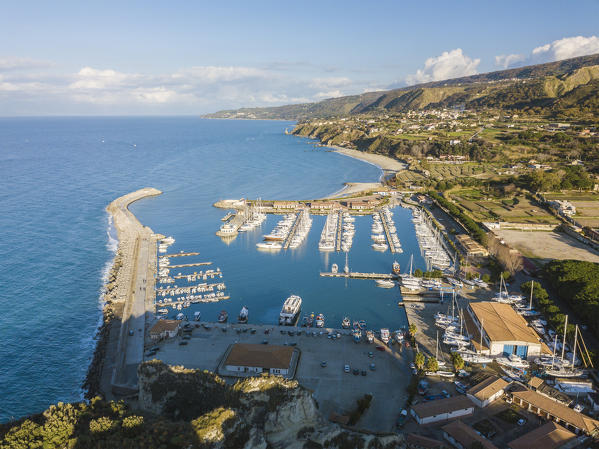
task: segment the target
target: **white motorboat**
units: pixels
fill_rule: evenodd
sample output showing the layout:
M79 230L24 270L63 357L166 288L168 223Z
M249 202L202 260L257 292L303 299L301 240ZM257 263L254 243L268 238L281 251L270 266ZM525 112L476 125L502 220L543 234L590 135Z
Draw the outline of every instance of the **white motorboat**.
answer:
M391 288L395 287L395 282L391 280L379 279L375 280L375 282L378 287L385 288Z
M279 320L279 324L284 325L289 325L293 326L297 321L301 310L302 298L296 295L290 295L285 301L281 310Z
M385 328L382 328L380 331L381 339L385 344L389 343L390 339L390 336L389 329Z
M388 245L386 244L375 243L371 245L374 250L381 251L385 251L388 249Z
M264 241L266 242L262 242L256 243L256 247L259 249L272 250L278 250L282 249L282 244L275 241Z

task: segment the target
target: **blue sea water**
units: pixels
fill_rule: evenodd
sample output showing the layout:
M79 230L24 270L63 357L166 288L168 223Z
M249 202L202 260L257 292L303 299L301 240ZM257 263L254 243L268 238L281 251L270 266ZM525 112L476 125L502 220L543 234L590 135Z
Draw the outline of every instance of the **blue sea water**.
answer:
M403 310L397 306L399 291L376 288L373 281L329 279L318 276L335 261L341 268L345 262L344 255L319 253L317 244L325 217L316 217L307 240L300 249L274 254L257 251L254 244L275 225L278 217L270 216L259 231L241 234L227 245L215 235L225 211L211 207L216 200L228 198L305 199L321 197L341 189L343 181L365 182L379 179L380 170L372 165L315 147L310 140L286 135L282 131L293 126L293 122L206 120L176 117L167 118L0 118L0 257L0 422L37 412L58 401L73 401L81 398L81 385L94 350L94 339L101 315L100 291L116 247L104 207L116 197L148 185L164 191L161 196L140 201L130 207L142 223L177 240L169 251L199 251L201 255L189 261L211 261L222 270L230 299L217 304L199 304L185 311L190 316L198 309L205 320L214 320L222 308L234 319L243 304L250 309L250 322L275 322L282 303L289 294L299 294L304 299L303 312L324 312L328 326L338 326L343 316L366 320L370 328L385 326L394 329L406 324ZM374 252L370 246L370 217L356 219L357 230L348 263L353 271L387 272L396 256ZM405 253L396 258L404 268L413 252L416 267L425 268L417 247L408 209L395 208L395 220Z

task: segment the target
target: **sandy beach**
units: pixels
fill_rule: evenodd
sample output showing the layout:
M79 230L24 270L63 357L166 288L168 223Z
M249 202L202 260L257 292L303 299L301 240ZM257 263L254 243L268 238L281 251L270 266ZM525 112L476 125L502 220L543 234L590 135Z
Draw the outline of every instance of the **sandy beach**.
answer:
M390 173L406 169L406 164L392 158L378 154L368 153L352 149L345 148L337 146L330 146L336 152L351 157L365 161L378 167L385 172Z

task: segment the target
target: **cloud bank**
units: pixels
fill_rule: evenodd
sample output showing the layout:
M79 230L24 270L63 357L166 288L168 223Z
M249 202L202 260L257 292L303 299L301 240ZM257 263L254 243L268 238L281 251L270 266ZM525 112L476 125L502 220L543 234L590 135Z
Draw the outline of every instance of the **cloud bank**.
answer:
M495 62L497 66L505 69L527 65L558 61L571 58L599 53L599 37L594 35L588 37L582 36L566 37L535 48L527 55L518 54L500 55L495 57Z
M443 52L440 56L428 58L425 62L424 68L417 70L417 72L406 77L406 84L411 85L460 77L478 74L477 68L481 59L473 59L464 54L461 48L457 48L448 52Z

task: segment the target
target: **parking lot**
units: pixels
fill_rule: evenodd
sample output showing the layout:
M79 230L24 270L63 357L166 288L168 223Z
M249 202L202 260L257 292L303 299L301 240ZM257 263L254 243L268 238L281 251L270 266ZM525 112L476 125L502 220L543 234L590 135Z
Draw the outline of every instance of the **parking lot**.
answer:
M179 337L156 344L160 348L155 356L148 358L157 358L168 364L215 371L227 349L232 343L264 343L281 345L290 344L301 350L295 378L305 387L311 390L324 417L328 418L331 412L348 415L356 406L356 400L370 393L373 397L370 407L358 422L357 427L375 431L386 432L391 431L407 398L406 388L411 378L409 364L412 360L412 351L397 344L388 347L377 341L373 344L355 343L347 330L333 332L341 334L341 338L328 338L329 330L308 329L311 335L306 335L306 329L273 326L203 323L206 327L194 322L195 327L188 340ZM301 335L288 335L288 330L301 331ZM349 365L350 373L344 371L345 365ZM186 345L179 345L183 341L187 341ZM374 364L373 370L369 364Z

